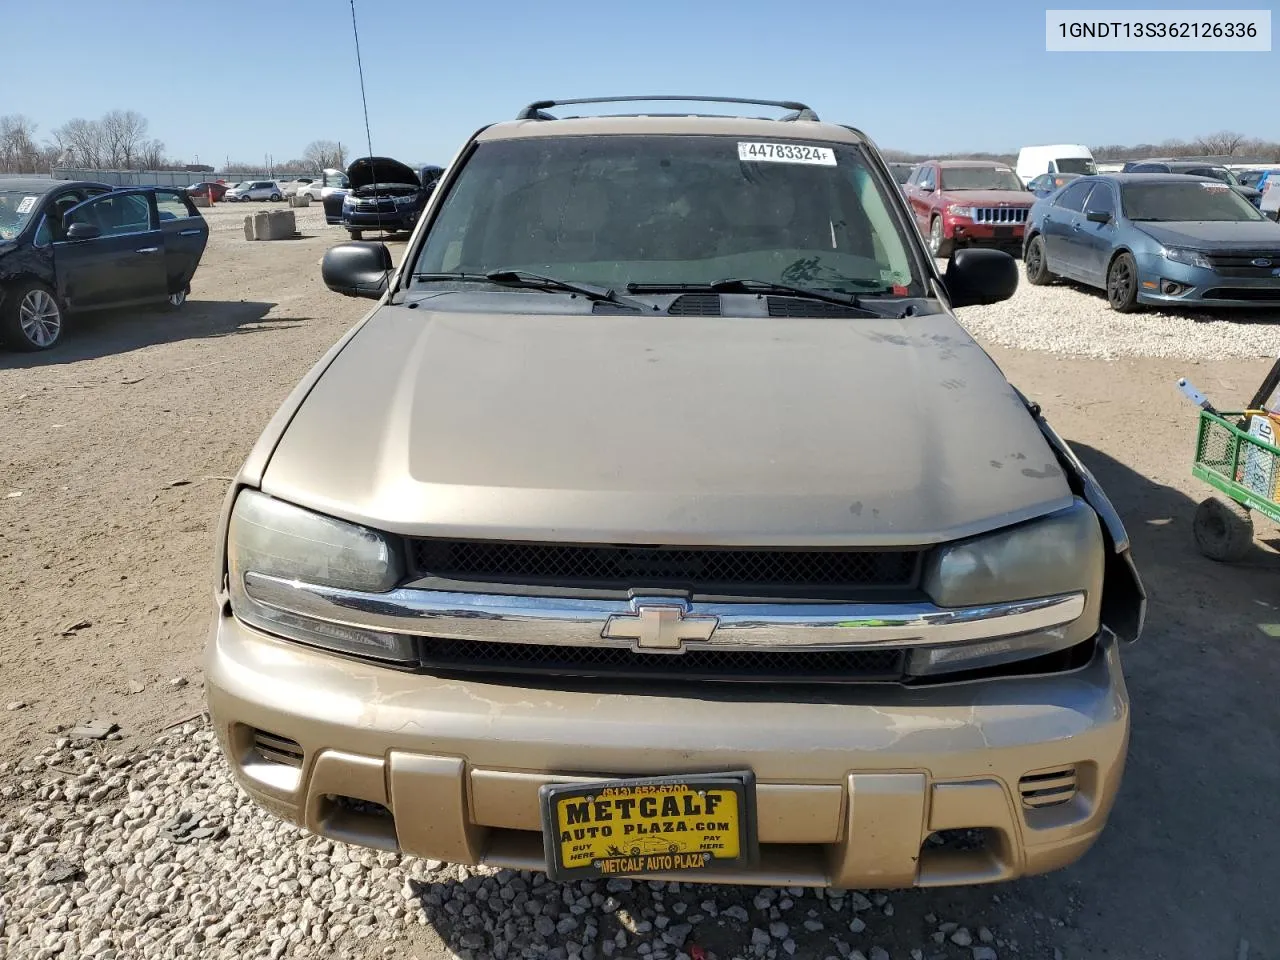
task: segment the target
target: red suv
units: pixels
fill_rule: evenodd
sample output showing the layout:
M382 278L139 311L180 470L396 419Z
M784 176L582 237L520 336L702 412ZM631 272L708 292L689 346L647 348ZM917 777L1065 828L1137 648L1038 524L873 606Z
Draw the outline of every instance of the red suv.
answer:
M1030 209L1036 198L1028 192L1010 166L994 162L957 160L953 161L928 161L917 166L902 189L935 257L947 258L956 246L980 245L999 246L1016 255L1020 251L1024 229Z

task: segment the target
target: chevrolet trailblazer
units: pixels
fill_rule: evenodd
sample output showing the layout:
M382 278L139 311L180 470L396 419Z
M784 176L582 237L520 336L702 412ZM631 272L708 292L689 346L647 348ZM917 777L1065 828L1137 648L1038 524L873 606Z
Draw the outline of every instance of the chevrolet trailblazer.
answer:
M1120 520L1089 472L955 319L954 309L1011 296L1017 267L1001 250L960 250L941 274L875 145L855 128L823 122L803 103L727 101L788 111L777 119L681 114L557 116L570 101L542 101L471 136L438 184L398 266L381 243L347 243L328 251L321 270L330 289L378 303L312 370L269 424L229 491L219 531L216 600L206 662L207 700L224 753L240 784L270 812L332 839L449 861L543 870L558 878L622 874L747 883L884 887L988 882L1054 869L1077 859L1103 830L1124 767L1130 715L1118 648L1140 630L1145 603Z

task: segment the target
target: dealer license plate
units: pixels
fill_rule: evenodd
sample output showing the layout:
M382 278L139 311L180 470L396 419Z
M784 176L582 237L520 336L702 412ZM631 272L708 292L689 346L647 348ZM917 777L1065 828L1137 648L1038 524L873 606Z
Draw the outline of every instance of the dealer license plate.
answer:
M548 874L556 880L696 871L749 865L756 860L754 775L749 771L542 786L540 794Z

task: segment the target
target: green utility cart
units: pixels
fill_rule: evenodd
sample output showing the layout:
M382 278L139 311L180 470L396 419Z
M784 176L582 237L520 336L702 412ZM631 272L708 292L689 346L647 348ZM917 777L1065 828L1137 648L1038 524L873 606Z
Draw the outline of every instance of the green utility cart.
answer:
M1201 407L1193 474L1220 492L1202 501L1195 512L1193 531L1198 548L1206 557L1228 563L1242 558L1251 547L1254 534L1252 514L1253 510L1280 525L1280 446L1276 446L1280 428L1280 360L1278 360L1245 412L1219 412L1184 379L1179 381L1180 389Z

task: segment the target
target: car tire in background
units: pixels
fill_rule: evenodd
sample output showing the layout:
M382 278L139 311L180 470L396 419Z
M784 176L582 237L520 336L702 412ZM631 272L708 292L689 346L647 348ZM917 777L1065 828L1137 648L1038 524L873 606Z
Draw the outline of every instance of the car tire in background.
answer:
M1024 258L1024 265L1026 277L1029 283L1033 285L1047 285L1053 282L1056 277L1049 271L1042 237L1036 235L1028 244Z
M932 255L937 259L946 259L950 257L952 252L952 241L946 240L944 236L944 230L941 217L935 216L930 223L929 244Z
M63 311L51 289L39 281L29 280L10 288L0 309L0 339L12 349L29 352L49 349L60 342L65 325Z
M1121 252L1112 260L1107 272L1106 291L1108 300L1113 310L1123 313L1132 312L1137 309L1138 281L1136 263L1132 255L1126 252Z
M171 311L176 311L180 309L185 305L189 292L189 286L181 291L169 295L166 301L166 308Z
M1242 559L1252 545L1254 533L1252 519L1248 510L1237 502L1216 497L1209 497L1198 505L1193 522L1193 533L1200 552L1205 556L1218 562L1233 562Z
M271 194L270 199L273 202L278 202L282 199L281 194L277 192Z

